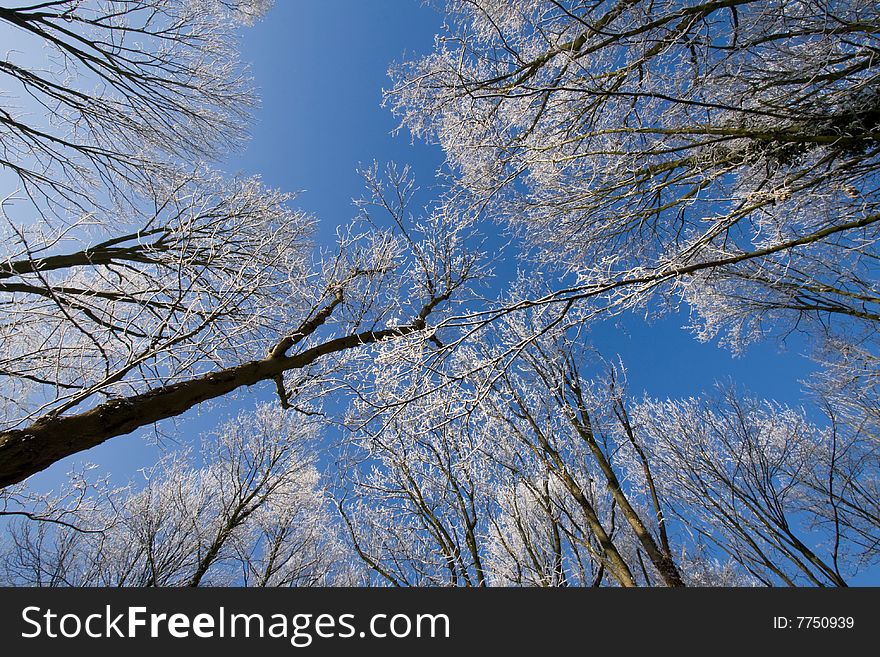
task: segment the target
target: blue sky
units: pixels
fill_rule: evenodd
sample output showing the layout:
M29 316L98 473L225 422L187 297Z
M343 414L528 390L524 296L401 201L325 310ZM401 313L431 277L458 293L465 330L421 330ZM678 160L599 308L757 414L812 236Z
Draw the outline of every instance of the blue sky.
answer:
M387 70L391 62L430 51L443 18L433 7L405 0L286 0L277 4L263 21L242 31L242 59L248 64L261 97L261 107L256 111L249 146L219 166L231 174L260 175L269 186L300 193L295 204L319 219L318 241L330 246L337 227L356 215L351 201L363 192L358 167L374 161L412 164L427 197L442 157L439 147L412 141L407 132L393 133L398 121L381 105L382 89L389 85ZM799 406L803 399L799 381L807 378L813 368L797 338L781 349L773 342L755 345L741 358L714 344L701 344L682 328L688 317L682 313L648 324L640 317L628 316L596 326L592 334L593 345L607 358L624 360L632 393L663 397L693 396L710 389L716 381L734 381L755 394ZM158 452L148 431L135 436L117 438L74 459L63 461L33 479L34 486L56 485L75 462L93 462L122 482L156 460ZM271 384L244 391L234 403L222 410L195 409L179 420L176 431L184 443L228 415L250 405L251 399L270 400L274 394Z
M429 51L442 21L439 13L419 3L396 0L355 1L281 0L255 27L242 29L242 60L248 65L261 98L261 107L256 111L248 147L217 166L231 174L260 175L267 185L300 194L294 204L319 218L318 241L331 245L337 226L347 223L357 214L351 200L364 192L357 169L374 161L410 162L418 169L425 187L442 160L440 148L412 145L408 134L391 135L398 121L380 106L389 64L403 55ZM134 435L116 438L81 455L59 462L30 480L36 490L59 485L76 463L93 463L121 484L135 475L137 470L154 464L160 452L149 430ZM176 434L185 443L256 401L274 398L274 385L262 385L243 391L233 403L217 410L193 409L175 424L163 423L163 429Z
M381 107L382 89L390 84L386 74L390 62L430 51L443 18L434 8L410 0L281 0L263 21L243 31L243 60L249 64L262 100L247 148L219 166L230 173L260 174L269 186L300 192L295 204L320 219L318 239L329 245L337 226L347 222L356 214L351 200L363 193L357 167L375 160L412 164L423 187L429 187L443 157L438 147L412 142L408 133L391 134L398 123L388 110ZM716 381L733 380L753 393L798 406L804 400L799 381L808 378L813 366L803 354L805 347L795 336L783 349L773 341L754 346L738 359L716 344L700 344L681 326L687 323L687 315L671 315L648 326L642 318L630 316L594 328L593 345L608 358L621 357L627 368L631 392L661 397L693 396L710 389ZM137 469L154 463L159 451L145 434L116 438L76 459L61 462L31 480L37 489L57 484L77 460L98 463L100 471L111 471L120 483L134 475ZM186 442L232 411L211 412L192 411L178 423L181 439ZM270 400L273 395L271 384L245 392L231 408L248 407L253 399Z
M277 3L265 20L244 32L243 57L251 66L262 101L248 149L231 163L231 169L261 174L268 185L291 191L304 190L297 203L320 218L322 236L331 237L337 225L347 222L355 214L350 201L361 194L362 186L356 170L360 163L393 161L414 163L426 183L443 158L438 147L412 146L407 133L394 138L391 134L397 123L389 111L380 107L383 87L388 87L387 69L390 63L404 55L429 51L442 20L439 13L416 2L393 0L346 0L336 1L296 0Z
M250 63L262 100L249 148L232 162L229 170L261 174L268 185L288 190L304 190L296 203L319 218L321 237L331 240L336 227L355 215L350 201L363 191L356 168L374 160L413 164L422 186L427 188L443 157L439 147L412 141L406 131L391 135L398 123L388 109L381 107L382 89L388 87L387 66L407 55L428 53L443 22L439 12L414 0L342 0L331 2L316 0L287 0L277 3L266 19L244 33L244 59ZM715 344L700 344L682 327L688 316L677 315L647 325L638 316L604 324L593 332L594 345L609 357L619 353L626 364L633 389L658 396L689 396L710 388L715 381L733 378L757 394L796 404L802 399L797 381L809 375L811 364L802 354L804 348L795 338L781 351L776 343L755 344L744 357L736 358Z

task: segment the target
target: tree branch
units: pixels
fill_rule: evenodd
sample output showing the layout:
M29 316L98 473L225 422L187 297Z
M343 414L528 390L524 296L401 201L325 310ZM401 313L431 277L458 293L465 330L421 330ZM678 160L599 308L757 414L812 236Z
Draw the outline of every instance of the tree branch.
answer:
M122 399L108 401L80 414L60 417L44 416L26 428L0 432L0 488L14 484L66 457L98 445L113 437L127 434L139 428L181 414L202 402L223 396L239 388L276 379L286 371L303 368L326 355L414 333L424 329L426 316L449 295L444 295L430 300L411 323L378 330L366 331L329 340L293 356L279 355L249 362Z

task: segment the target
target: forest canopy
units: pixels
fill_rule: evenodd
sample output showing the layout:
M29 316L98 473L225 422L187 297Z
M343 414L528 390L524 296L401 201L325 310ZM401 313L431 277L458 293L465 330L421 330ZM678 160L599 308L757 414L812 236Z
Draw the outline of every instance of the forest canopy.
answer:
M447 0L432 7L443 20L437 37L390 65L382 105L416 147L442 150L443 164L427 185L409 164L360 165L363 188L347 224L300 209L300 198L255 176L228 174L223 163L245 146L259 98L240 52L242 35L277 8L258 0L58 0L0 7L0 28L27 46L0 58L0 220L3 253L0 263L0 583L31 586L368 585L425 586L845 586L878 570L880 557L877 238L880 232L880 7L869 1ZM643 322L679 316L694 340L722 345L734 359L761 342L783 345L795 335L814 370L808 381L797 382L800 404L755 395L738 381L723 381L691 397L646 393L628 385L626 363L594 346L591 335L609 322ZM60 489L40 491L28 478L108 441L140 441L139 429L170 433L165 456L148 470L107 476L75 469ZM210 407L227 416L195 442L163 423ZM326 241L325 221L337 224L333 241Z

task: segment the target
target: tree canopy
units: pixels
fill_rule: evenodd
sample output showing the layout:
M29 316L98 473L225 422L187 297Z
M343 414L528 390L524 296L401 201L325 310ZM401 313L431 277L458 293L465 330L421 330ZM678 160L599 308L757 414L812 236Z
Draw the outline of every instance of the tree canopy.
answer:
M46 52L50 67L12 50L0 62L0 168L15 188L0 200L0 515L11 517L0 575L13 584L170 586L212 584L274 585L635 586L737 585L842 586L880 560L877 240L880 223L880 7L869 1L448 0L438 6L446 21L429 53L392 64L384 103L414 138L441 146L445 159L424 208L410 166L362 166L365 194L331 246L315 238L319 218L294 207L295 195L220 171L224 157L244 143L257 98L238 51L239 31L263 17L271 3L250 0L58 0L0 8L0 25ZM800 334L818 373L804 384L803 407L757 397L733 381L684 400L630 390L624 363L609 361L590 346L590 333L602 320L679 312L697 340L718 342L740 355L754 342ZM29 489L27 478L64 458L257 384L271 386L278 400L246 411L203 436L201 458L174 453L121 489L79 473L55 496Z

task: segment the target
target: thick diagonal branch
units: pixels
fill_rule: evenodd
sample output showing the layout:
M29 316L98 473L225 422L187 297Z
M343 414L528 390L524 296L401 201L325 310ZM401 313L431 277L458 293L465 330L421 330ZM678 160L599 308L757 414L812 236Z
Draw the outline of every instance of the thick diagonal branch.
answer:
M377 330L372 330L331 339L295 355L289 356L281 354L245 363L122 399L109 401L80 414L59 417L46 415L26 428L0 432L0 488L16 483L66 457L91 448L113 437L130 433L137 429L180 414L204 401L221 397L239 388L274 379L287 371L306 367L326 355L414 333L424 329L426 316L449 295L443 295L430 300L410 323Z

